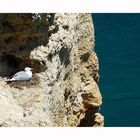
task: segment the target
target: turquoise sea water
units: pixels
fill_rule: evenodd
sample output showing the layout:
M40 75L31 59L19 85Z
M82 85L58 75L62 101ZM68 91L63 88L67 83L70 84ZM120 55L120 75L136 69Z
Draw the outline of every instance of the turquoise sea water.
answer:
M99 59L100 69L99 71L100 77L99 87L103 97L103 104L101 110L101 114L103 114L105 118L105 126L140 126L140 14L92 14L94 23L95 33L95 50L97 54Z

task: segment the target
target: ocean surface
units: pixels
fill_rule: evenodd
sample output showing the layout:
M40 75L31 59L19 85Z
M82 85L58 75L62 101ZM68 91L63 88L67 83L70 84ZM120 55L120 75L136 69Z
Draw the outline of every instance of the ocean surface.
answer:
M140 14L92 14L94 23L95 33L95 51L99 59L100 71L99 69L100 79L99 86L101 93L103 97L103 103L101 109L101 113L105 118L105 126L115 127L120 126L125 126L123 127L132 126L140 126Z

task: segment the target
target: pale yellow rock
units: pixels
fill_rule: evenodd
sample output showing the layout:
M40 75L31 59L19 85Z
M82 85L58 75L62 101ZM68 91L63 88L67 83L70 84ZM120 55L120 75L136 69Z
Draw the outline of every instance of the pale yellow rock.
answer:
M0 126L40 126L44 127L49 126L97 126L103 126L103 121L100 121L99 109L102 103L102 98L97 83L99 79L98 70L99 68L98 59L95 52L93 52L94 42L94 30L91 15L89 14L72 14L57 13L55 14L4 14L0 14L0 23L1 32L0 39L2 46L0 56L0 80ZM20 70L23 70L25 66L34 67L33 78L30 82L24 82L22 83L18 82L10 84L4 82L5 78Z

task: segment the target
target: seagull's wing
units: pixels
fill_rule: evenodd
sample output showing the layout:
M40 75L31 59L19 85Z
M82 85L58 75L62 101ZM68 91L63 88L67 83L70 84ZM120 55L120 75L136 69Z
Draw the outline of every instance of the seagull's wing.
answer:
M26 72L22 71L19 72L18 71L15 75L14 74L12 78L14 78L14 80L19 81L26 81L31 80L32 76L31 78Z
M16 73L11 77L15 77L19 75L25 71L21 71Z

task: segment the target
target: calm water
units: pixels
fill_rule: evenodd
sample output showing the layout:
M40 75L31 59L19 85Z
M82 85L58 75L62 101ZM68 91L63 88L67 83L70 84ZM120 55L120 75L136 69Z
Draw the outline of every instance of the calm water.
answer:
M99 85L103 98L103 103L101 111L105 118L105 126L140 126L140 14L93 14L93 18L95 30L95 50L99 58L100 68L100 80Z

